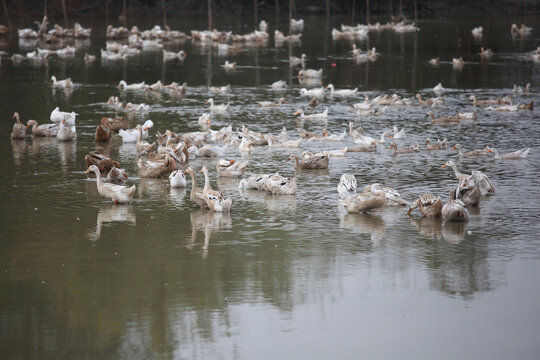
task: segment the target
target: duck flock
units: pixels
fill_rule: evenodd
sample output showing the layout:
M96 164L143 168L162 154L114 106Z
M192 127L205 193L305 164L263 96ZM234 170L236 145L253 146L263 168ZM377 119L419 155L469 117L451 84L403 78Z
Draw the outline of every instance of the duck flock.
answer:
M347 131L332 134L325 128L319 134L299 128L297 138L285 128L278 134L263 133L245 126L235 130L231 125L216 129L211 128L214 114L230 112L230 104L217 104L211 97L200 106L201 114L198 121L203 131L176 133L168 129L158 131L154 142L148 142L154 123L150 119L132 128L127 118L129 114L137 113L143 116L149 111L150 105L123 102L113 93L105 104L109 109L126 116L104 117L96 125L95 142L109 142L118 135L124 143L135 143L138 154L137 165L139 176L145 178L168 178L171 187L187 187L187 179L191 180L190 200L202 208L217 212L227 212L234 208L234 200L213 189L210 182L211 176L238 177L238 187L243 190L265 191L277 196L295 194L299 185L295 177L283 177L277 168L271 173L248 173L250 162L225 157L225 153L249 154L254 147L287 148L299 150L307 143L333 144L351 141L355 145L336 149L329 145L319 152L304 151L298 156L293 154L284 158L295 171L326 169L332 166L333 157L353 156L358 152L380 152L388 149L393 156L425 152L456 150L460 157L493 157L498 160L526 160L530 147L502 154L492 147L464 152L461 143L451 147L447 139L427 140L421 145L401 146L408 130L395 128L378 136L370 136L350 121ZM384 113L388 107L416 106L424 107L433 124L478 121L479 114L490 111L531 111L534 105L532 101L516 102L531 91L531 84L516 85L508 95L495 99L478 99L472 94L467 105L472 111L439 117L429 110L444 107L446 99L444 86L439 82L432 90L438 97L424 99L421 94L408 98L393 94L361 99L357 89L337 89L331 84L323 85L323 69L308 68L309 57L303 53L301 57L290 57L288 65L297 70L296 78L301 86L298 97L305 100L305 107L294 111L298 123L312 121L325 123L332 114L328 106L321 112L311 111L327 96L343 97L349 101L351 111L362 117L374 117ZM452 169L456 178L455 187L440 190L449 199L444 204L440 194L418 194L418 199L407 201L401 197L399 191L378 183L358 187L355 175L343 173L337 184L336 198L347 212L366 212L388 206L405 206L407 215L417 208L423 216L443 217L446 221L469 221L468 207L478 205L482 196L497 194L494 181L478 169L469 174L460 172L453 161L448 161L440 167ZM258 30L242 35L221 31L191 31L191 35L158 27L142 31L134 26L131 30L109 26L106 30L106 48L100 51L101 61L122 61L147 49L163 51L163 61L183 61L190 54L165 51L163 43L177 39L190 39L195 43L213 44L221 52L227 54L241 50L244 44L269 42L268 23L262 20ZM96 151L86 154L86 175L95 176L98 193L116 203L130 203L138 185L124 185L130 179L126 170L116 161ZM22 121L19 113L15 112L12 139L25 141L28 131L35 137L55 137L60 141L72 141L77 138L76 113L62 111L57 107L51 111L50 124L40 124L34 120ZM342 26L341 30L333 29L331 35L334 40L347 39L352 40L366 38L369 32L391 30L399 33L421 31L416 25L401 22L375 25ZM21 39L43 38L47 43L54 43L65 37L88 38L91 31L75 23L74 29L64 29L58 25L47 31L46 17L38 30L20 29L18 33ZM189 96L188 83L128 83L122 79L110 92L157 92L179 97ZM51 56L75 56L75 48L66 47L56 50L37 49L25 55L14 54L10 57L13 62L28 60L45 61ZM275 45L301 41L304 22L292 19L290 26L291 32L287 37L277 29L274 33ZM354 44L351 49L355 62L375 62L380 55L374 48L363 51ZM214 174L206 165L197 171L189 166L189 159L219 158ZM50 83L51 88L68 89L74 87L71 79L58 79L52 75ZM288 99L281 97L273 101L260 101L259 107L286 107ZM523 25L513 25L510 32L516 36L527 36L533 30ZM209 88L209 94L227 94L235 90L229 85ZM280 80L268 85L277 92L288 87L288 81ZM526 60L540 61L540 47L526 54ZM479 54L482 61L488 61L494 54L490 49L481 48ZM460 72L466 65L462 58L453 58L452 67ZM471 34L474 38L483 37L483 28L472 29ZM236 68L236 62L227 61L222 65L225 70ZM96 61L96 55L86 54L83 60L88 63ZM204 186L200 188L197 182L198 173L204 175ZM440 66L439 58L428 61L433 66Z

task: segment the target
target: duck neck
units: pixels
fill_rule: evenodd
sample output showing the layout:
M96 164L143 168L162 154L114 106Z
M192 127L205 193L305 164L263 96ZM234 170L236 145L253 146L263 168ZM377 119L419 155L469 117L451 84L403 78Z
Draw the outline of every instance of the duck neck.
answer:
M457 178L458 178L462 175L458 170L456 165L454 164L450 164L450 165L454 172Z
M293 166L296 168L300 168L300 164L299 159L297 156L294 156L295 165Z
M211 189L209 179L207 170L205 171L203 171L205 179L205 183L203 191L206 192L210 190Z
M191 176L192 182L192 193L196 193L194 192L198 191L198 187L194 172L192 171L194 170L190 170L189 172Z
M94 172L96 176L96 181L98 190L100 190L102 185L101 174L101 173L98 168L98 170L95 170Z

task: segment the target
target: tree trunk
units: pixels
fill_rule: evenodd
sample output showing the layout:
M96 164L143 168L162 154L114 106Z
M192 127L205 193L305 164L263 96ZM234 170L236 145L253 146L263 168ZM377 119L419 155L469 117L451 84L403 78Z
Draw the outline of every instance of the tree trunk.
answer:
M352 3L352 16L351 25L355 26L355 14L356 0L353 0Z
M254 22L255 28L257 28L258 20L258 0L254 0Z
M208 30L211 31L212 29L212 15L211 4L211 0L208 0Z
M163 24L165 28L167 27L166 16L165 4L165 0L160 1L162 2L162 8L163 20Z
M329 0L326 0L326 16L329 17L330 15L330 4Z
M66 29L68 28L67 15L65 0L62 0L62 6L64 18L64 26Z
M127 9L126 0L123 0L123 23L125 28L127 28Z
M366 23L369 24L370 20L370 7L369 0L366 0Z
M418 22L417 9L417 0L414 0L414 17L415 25L418 26Z
M5 0L2 0L4 10L7 20L8 26L11 32L12 29L12 26L8 11L7 5Z

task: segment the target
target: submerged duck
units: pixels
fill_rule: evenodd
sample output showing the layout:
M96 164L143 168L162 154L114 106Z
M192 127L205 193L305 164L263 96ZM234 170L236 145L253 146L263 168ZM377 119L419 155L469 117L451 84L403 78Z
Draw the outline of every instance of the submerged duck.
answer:
M221 159L217 164L216 169L219 175L223 177L242 177L245 172L247 166L249 162L248 161L242 162L237 162L234 160L225 160Z
M202 196L208 205L209 209L216 212L229 212L233 201L230 198L224 199L221 193L212 189L210 183L208 174L208 170L204 165L200 172L204 173L205 181L205 185L202 192Z
M410 214L415 208L419 208L420 213L425 216L430 217L437 217L441 216L442 212L441 213L443 205L439 195L436 196L432 194L423 194L416 200L411 204L406 214Z
M14 139L25 139L26 135L26 126L20 122L20 117L18 113L19 112L15 112L12 118L16 119L16 123L13 125L13 129L11 134L11 138Z
M31 126L33 136L38 137L56 137L57 134L59 129L59 124L55 123L38 125L38 122L35 120L29 120L27 123L26 129L30 128Z
M469 221L469 213L465 206L465 205L462 201L458 199L459 200L451 200L446 203L442 208L442 217L447 221Z
M114 201L114 204L121 203L129 203L132 199L136 190L136 186L134 185L130 187L108 183L103 183L101 179L101 175L100 171L97 166L92 165L84 172L87 173L93 172L96 176L97 182L97 189L99 194Z
M351 197L356 195L357 187L357 181L354 175L350 174L342 174L339 182L337 186L337 190L339 195L339 199L343 200Z

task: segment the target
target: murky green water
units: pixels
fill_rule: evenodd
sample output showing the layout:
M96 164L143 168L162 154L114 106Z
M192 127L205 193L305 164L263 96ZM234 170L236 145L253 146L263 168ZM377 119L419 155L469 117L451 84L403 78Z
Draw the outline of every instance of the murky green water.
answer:
M533 94L514 97L518 103L539 102L540 66L524 61L524 53L540 45L537 29L526 39L510 37L510 25L522 19L475 19L421 22L419 34L372 33L368 44L382 54L375 63L355 65L347 42L332 42L329 31L346 19L307 18L301 46L275 48L272 40L264 47L247 47L235 56L219 57L216 49L198 47L188 42L169 45L168 50L183 49L189 54L184 63L162 63L160 53L146 52L123 63L106 64L99 61L99 49L104 47L104 23L95 22L92 41L77 43L77 56L71 60L50 59L48 65L14 64L4 56L0 65L1 166L0 179L0 347L3 359L127 359L150 358L203 359L298 359L419 358L534 359L539 355L540 303L539 177L539 110L504 113L480 110L478 122L433 126L426 115L429 107L389 107L382 116L359 118L347 108L365 96L387 94L435 96L430 89L440 81L448 89L446 105L436 111L438 116L473 110L465 101L472 93L481 98L505 96L515 84L533 83ZM123 100L152 105L148 115L129 119L133 126L149 117L155 122L151 134L168 129L179 132L198 130L197 118L207 109L208 86L232 84L231 94L213 96L219 102L231 102L230 116L215 116L212 128L247 125L257 131L277 133L285 126L296 139L294 109L305 105L308 99L300 97L295 71L289 69L288 56L307 53L309 68L325 68L324 82L343 88L360 87L359 99L325 97L318 109L329 107L328 129L332 133L342 132L352 120L373 137L395 125L407 129L409 143L423 143L426 137L447 139L468 149L483 148L487 143L505 152L531 146L527 161L509 162L468 158L460 160L455 152L445 151L393 157L387 149L374 153L349 153L346 158L332 158L329 170L297 172L298 191L295 196L276 197L259 192L237 190L238 180L216 179L215 160L192 160L189 165L197 170L204 165L211 169L212 185L234 200L231 214L214 214L199 209L189 201L189 190L169 188L167 180L140 179L136 171L136 148L115 138L108 146L94 144L94 129L101 117L115 115L105 104L109 96L120 95ZM409 201L427 191L446 197L455 180L452 173L439 167L450 158L465 172L483 168L495 184L498 194L483 200L466 225L407 217L403 208L382 210L367 214L346 214L337 203L336 183L343 172L354 173L361 185L377 181L396 188ZM115 207L97 194L95 182L86 180L84 155L95 149L108 153L125 167L137 189L133 204ZM13 112L18 111L24 122L32 118L44 123L54 107L77 112L77 142L59 143L54 139L9 140ZM128 82L187 81L190 88L186 99L119 92L116 86L122 78ZM292 165L283 160L301 150L254 148L248 173L276 172L293 177ZM49 76L71 77L77 85L72 93L50 92ZM287 98L287 107L261 110L255 102L280 98ZM351 140L336 144L304 142L303 149L334 149L353 144ZM205 28L205 22L170 20L173 29ZM5 52L27 53L14 38L0 43ZM492 48L496 55L490 63L479 62L479 45ZM218 19L220 28L246 33L252 28ZM269 84L282 79L293 85L281 94L271 90ZM451 58L462 55L467 64L462 72L452 71ZM484 40L475 43L469 29L483 24ZM226 73L221 66L228 59L238 61L238 70ZM97 63L86 66L82 59L85 52L98 54ZM321 131L324 123L299 124L310 131ZM426 62L439 55L441 66L434 69ZM141 29L154 25L150 18L136 22ZM226 151L229 158L243 157L232 147ZM538 17L523 20L530 26L538 22Z

